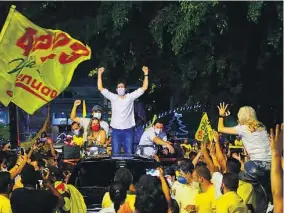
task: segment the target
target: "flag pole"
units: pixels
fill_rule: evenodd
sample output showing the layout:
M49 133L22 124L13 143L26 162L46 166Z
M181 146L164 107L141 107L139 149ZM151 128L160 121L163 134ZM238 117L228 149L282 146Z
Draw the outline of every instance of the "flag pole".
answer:
M16 7L15 5L12 5L10 8L8 15L1 31L0 36L0 44L2 40L4 36L4 34L5 34L9 24L15 11Z

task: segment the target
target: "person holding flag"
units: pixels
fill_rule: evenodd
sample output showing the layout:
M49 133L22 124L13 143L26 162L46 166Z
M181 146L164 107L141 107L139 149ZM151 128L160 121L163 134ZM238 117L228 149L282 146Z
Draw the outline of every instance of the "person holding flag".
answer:
M112 154L115 155L120 153L121 146L123 145L125 155L126 154L132 154L133 152L134 129L135 125L134 112L134 103L135 99L139 98L148 88L148 67L144 66L143 65L142 70L144 74L144 79L142 87L138 89L131 93L125 93L126 87L125 82L118 82L116 92L117 90L117 94L112 93L108 90L103 87L102 76L105 70L104 67L98 68L98 78L97 83L98 89L102 94L106 98L111 101L112 111L112 115L111 122L110 126L112 127Z

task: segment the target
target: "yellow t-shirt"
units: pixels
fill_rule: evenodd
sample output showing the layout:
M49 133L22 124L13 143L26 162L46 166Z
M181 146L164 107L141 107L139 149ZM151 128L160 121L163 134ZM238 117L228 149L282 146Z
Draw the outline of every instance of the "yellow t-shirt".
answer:
M15 179L15 183L12 190L13 192L15 189L22 188L24 187L21 181L21 177L19 174Z
M189 158L189 153L191 152L192 148L193 147L189 144L181 144L181 147L185 149L185 153L184 156L185 158Z
M216 203L216 213L248 213L248 210L245 203L243 201L241 197L235 192L228 192L226 193L220 197L219 198Z
M113 203L112 202L110 198L109 192L106 192L103 198L102 203L102 208L107 208L111 207ZM134 203L135 205L136 195L134 194L127 194L125 202L128 202L131 209L133 211L135 210Z
M256 199L252 184L245 182L241 180L239 180L239 185L237 190L237 194L241 197L245 204L252 204L253 207L256 208Z
M198 190L194 188L193 187L186 184L180 184L180 185L176 190L175 198L178 204L180 209L180 213L187 213L189 212L184 209L189 205L195 205L195 198L198 193Z
M242 147L243 145L243 144L242 140L237 140L236 138L235 142L234 140L235 146Z
M80 147L84 145L84 141L83 137L77 137L75 134L73 137L73 143L78 146L80 146Z
M196 195L195 199L195 203L197 210L198 208L198 213L213 213L215 212L216 204L215 188L212 184L208 189L207 191Z
M12 211L10 201L8 198L2 195L0 195L0 213L12 213Z

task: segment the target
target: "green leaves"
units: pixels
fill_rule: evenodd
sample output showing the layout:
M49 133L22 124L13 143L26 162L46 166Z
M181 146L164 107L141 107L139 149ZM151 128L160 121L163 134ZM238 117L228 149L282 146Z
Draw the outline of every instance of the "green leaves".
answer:
M247 16L248 20L254 22L254 23L258 23L258 20L261 15L261 10L263 9L264 3L263 1L251 1L253 2L248 2L248 12Z

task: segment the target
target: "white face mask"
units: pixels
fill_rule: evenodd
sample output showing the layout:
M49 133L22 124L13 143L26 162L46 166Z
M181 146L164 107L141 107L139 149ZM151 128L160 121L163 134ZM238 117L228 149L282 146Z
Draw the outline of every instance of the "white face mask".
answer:
M117 88L117 92L119 96L124 96L125 94L125 88Z
M101 115L103 115L99 112L95 112L97 113L93 113L93 117L94 117L100 120L101 119Z
M158 135L162 132L162 129L154 128L155 133Z
M75 129L77 130L73 130L74 135L78 136L80 131L80 129Z

